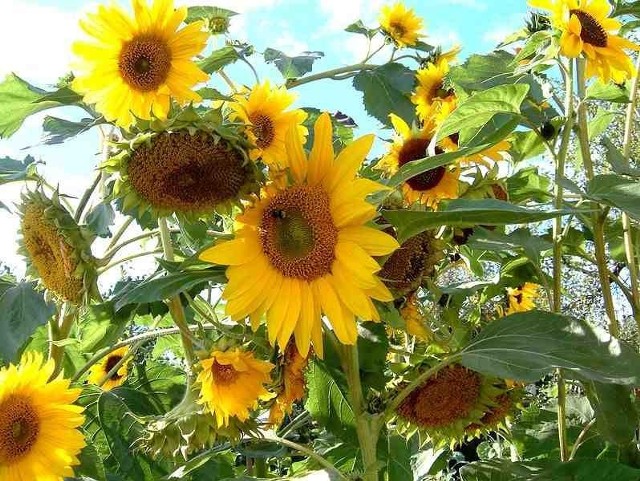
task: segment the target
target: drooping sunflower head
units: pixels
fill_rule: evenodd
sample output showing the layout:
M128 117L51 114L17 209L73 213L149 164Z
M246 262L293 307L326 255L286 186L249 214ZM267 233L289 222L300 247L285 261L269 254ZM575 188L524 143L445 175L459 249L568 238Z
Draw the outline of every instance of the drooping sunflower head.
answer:
M22 195L21 214L21 242L20 251L27 259L28 273L39 280L42 286L58 298L75 304L79 304L90 298L97 292L95 260L92 255L87 234L81 230L71 215L60 202L57 194L50 198L46 197L43 193L35 191Z
M231 112L230 119L246 123L246 134L253 147L249 154L252 160L260 159L267 165L277 170L287 168L286 159L285 136L292 127L303 143L308 131L302 124L308 116L303 110L297 109L287 110L295 100L295 95L287 91L284 86L274 88L268 81L255 86L250 92L238 94L234 97L235 101L230 104Z
M228 283L223 293L227 314L239 322L249 316L255 329L266 314L269 341L284 349L293 334L300 355L307 357L312 341L316 354L322 355L322 314L326 315L340 341L347 344L354 344L357 338L356 317L366 320L379 320L379 315L372 300L391 301L393 296L376 275L381 266L371 257L390 254L399 245L392 237L374 228L364 225L376 217L376 208L365 199L370 194L385 188L380 184L356 175L371 146L374 136L368 135L355 140L335 156L332 138L332 126L329 114L323 113L315 124L314 145L308 159L297 131L290 128L286 141L286 152L289 169L288 175L268 185L259 200L236 219L238 226L233 240L219 243L201 253L200 258L207 262L230 266L227 270Z
M114 197L123 199L123 211L136 211L140 214L149 211L159 218L174 213L187 217L209 216L215 211L226 212L259 188L255 166L248 161L241 140L230 135L223 136L215 131L189 128L150 134L145 132L130 142L121 144L121 151L103 165L106 170L119 173L113 192Z
M102 359L102 361L94 365L89 372L88 381L92 384L99 385L105 380L101 387L104 391L109 391L122 385L126 380L128 372L128 368L131 361L130 357L125 359L129 351L128 347L123 347L112 352L107 356ZM120 366L109 376L113 369Z
M379 275L397 298L414 291L421 285L424 278L432 275L438 262L444 258L444 243L435 237L434 232L426 231L405 241L385 262Z
M390 146L387 153L375 167L382 170L388 175L393 175L403 166L408 163L428 156L428 149L433 137L433 124L424 126L419 130L410 127L398 116L391 113L390 117L396 131L396 139ZM458 197L460 170L456 167L439 166L417 175L407 180L402 186L403 194L406 202L410 204L418 202L433 208L443 199L453 199ZM437 155L445 151L437 144L434 149Z
M487 433L494 431L507 429L509 420L513 417L517 409L517 404L521 397L521 393L519 389L508 389L504 386L496 386L500 391L491 398L491 404L484 413L479 421L470 424L464 429L469 437L479 437Z
M423 20L411 8L407 8L402 2L396 2L395 4L383 6L380 12L379 19L381 28L397 47L408 47L415 46L422 34L420 33L423 28Z
M436 125L440 124L448 115L454 111L458 104L458 100L454 89L447 86L447 81L446 77L449 72L449 62L454 59L460 48L456 48L427 63L425 67L418 70L416 74L417 86L411 97L412 103L416 105L416 112L420 120L427 123L435 121Z
M291 414L294 403L303 399L305 392L305 382L304 373L309 361L309 356L305 357L300 354L294 342L290 341L280 359L280 367L281 376L279 384L279 391L270 410L269 419L269 424L277 428L284 419L285 415Z
M540 286L537 284L529 282L525 282L524 284L515 288L507 288L508 300L508 307L505 314L508 315L518 312L525 312L536 308L535 300L539 297L539 292Z
M625 53L624 49L640 50L640 46L624 38L617 35L621 25L620 21L609 17L613 6L606 0L530 0L529 5L552 12L551 19L553 26L561 31L560 45L561 53L568 57L577 57L584 55L586 59L586 72L589 77L596 76L606 82L613 80L618 83L622 83L625 79L634 75L633 63L629 56Z
M256 359L252 353L235 348L224 351L213 351L210 358L203 360L200 364L201 370L198 376L198 381L200 385L200 398L199 403L204 404L209 411L215 416L218 427L228 426L231 418L237 418L240 422L249 419L250 411L258 407L259 401L265 401L270 399L274 396L264 387L271 382L270 373L274 366L269 362Z
M70 389L70 382L59 377L49 382L54 370L54 362L44 362L40 354L27 353L19 365L0 369L0 479L5 481L44 480L60 481L64 478L73 477L73 467L79 464L78 456L86 443L80 429L84 421L83 408L74 405L80 393L80 389Z
M162 120L167 117L172 99L182 104L202 99L192 89L194 85L207 79L207 75L197 67L192 58L204 49L209 34L202 31L203 22L194 22L179 30L187 14L187 7L173 8L173 0L154 0L150 6L143 0L132 0L134 15L133 17L116 5L100 6L97 12L89 14L79 24L91 39L74 43L73 49L78 58L75 66L76 78L72 85L75 90L83 95L86 103L96 104L96 108L106 119L126 128L135 122L135 118L148 119L153 115Z

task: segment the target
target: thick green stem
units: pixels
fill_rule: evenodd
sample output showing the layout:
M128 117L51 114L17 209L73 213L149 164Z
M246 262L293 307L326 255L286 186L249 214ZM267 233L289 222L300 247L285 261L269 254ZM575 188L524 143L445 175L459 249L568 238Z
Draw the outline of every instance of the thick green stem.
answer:
M117 252L128 245L147 238L157 235L160 232L157 230L152 230L141 234L126 240L119 244L112 247L106 252L104 256L101 260L101 262L105 263L111 260Z
M134 219L133 217L128 217L125 221L120 227L116 233L115 233L106 249L107 251L113 248L120 239L124 234L128 227L133 223Z
M601 284L606 313L609 319L609 332L615 337L619 337L619 325L615 315L614 303L609 279L606 254L604 230L604 225L606 217L600 208L592 214L595 255L597 263L599 278ZM578 59L577 79L578 93L580 102L578 108L578 135L580 148L587 178L590 182L594 177L594 167L590 149L588 127L588 114L585 99L586 86L585 73L585 59Z
M292 79L286 82L286 87L289 89L297 87L304 84L323 79L331 79L338 75L367 70L372 70L378 66L374 64L370 64L363 63L357 64L325 71L317 74L307 76L297 79Z
M151 251L144 251L129 255L112 262L103 268L98 270L98 274L101 274L110 269L126 262L142 257L156 254L163 253L163 249L158 249Z
M59 319L60 319L58 324L55 319L50 321L49 332L50 339L49 350L49 359L53 360L55 364L55 368L52 375L52 379L56 377L62 370L63 359L65 350L65 346L56 343L67 338L77 318L77 309L69 303L65 303L61 307Z
M89 188L84 192L80 200L77 208L75 212L74 219L77 222L79 222L86 207L90 199L96 188L100 182L102 174L101 172L98 172Z

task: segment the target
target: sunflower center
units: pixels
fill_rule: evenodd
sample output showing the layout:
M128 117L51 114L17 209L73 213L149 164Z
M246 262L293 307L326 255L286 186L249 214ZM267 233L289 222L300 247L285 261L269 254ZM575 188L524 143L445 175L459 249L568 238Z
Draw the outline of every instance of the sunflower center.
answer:
M452 89L448 89L444 88L444 82L440 82L434 89L433 98L445 99L450 96L455 94L455 91Z
M403 24L398 22L391 22L390 25L391 32L393 37L397 37L399 38L403 37L406 33L407 30Z
M524 294L520 293L515 296L514 297L517 303L520 304L522 303L523 299L523 295Z
M398 161L400 167L409 162L427 157L427 149L432 139L424 138L413 138L404 142L398 155ZM444 176L446 171L444 166L440 166L433 169L428 170L407 180L407 184L414 190L419 191L426 191L437 186ZM435 150L438 155L443 152L437 145Z
M170 48L164 40L154 34L145 34L132 39L122 46L118 62L119 71L124 81L134 90L145 92L157 90L166 80L170 72L172 58Z
M321 187L302 185L291 187L275 196L264 210L260 227L260 237L263 251L273 267L280 271L286 277L304 279L309 281L330 273L335 256L335 248L339 234L331 214L329 197Z
M107 361L105 367L105 374L107 374L122 360L122 356L114 355L116 356L110 356ZM114 375L110 376L111 381L112 380L118 380L122 378L123 377L119 375L117 371L112 374Z
M580 37L583 42L590 44L596 47L607 47L608 43L608 36L606 31L602 25L590 14L581 10L575 9L570 10L570 15L575 15L578 19L581 25L581 30Z
M232 383L238 377L238 373L232 365L225 365L221 364L214 360L211 369L212 374L214 379L218 384L227 385Z
M269 147L273 142L275 135L275 129L271 118L263 114L253 114L248 117L252 124L252 129L256 139L256 145L262 149Z
M29 453L37 441L40 428L40 421L35 409L30 401L16 396L9 396L0 406L0 466L5 465L9 465L17 461Z
M133 154L128 165L128 176L132 187L138 195L156 209L185 213L198 212L206 212L225 202L237 199L242 189L247 183L250 177L249 166L244 164L244 159L240 152L222 139L217 140L209 134L201 133L191 136L187 131L161 134L152 140L151 145L139 147Z
M424 428L435 428L446 427L468 416L479 401L481 381L479 374L457 364L444 369L412 392L401 404L398 408L398 413L408 420Z

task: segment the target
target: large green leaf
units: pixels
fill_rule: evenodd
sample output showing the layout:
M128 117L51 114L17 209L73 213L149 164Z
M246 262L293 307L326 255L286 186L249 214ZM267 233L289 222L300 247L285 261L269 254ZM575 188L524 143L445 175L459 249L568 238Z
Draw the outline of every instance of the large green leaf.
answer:
M388 115L393 112L411 125L415 117L415 108L408 98L414 86L414 73L406 67L398 63L389 63L370 70L362 71L354 77L353 82L355 89L363 93L364 106L367 112L387 127L392 127Z
M90 210L86 217L87 228L89 229L99 237L107 238L111 236L110 227L114 224L115 216L115 212L110 203L106 202L101 202Z
M618 208L626 212L632 217L640 220L640 182L636 180L632 180L615 174L596 175L589 183L587 190L588 197L601 203Z
M508 85L499 85L477 93L468 98L460 104L452 114L448 116L442 125L438 133L438 138L444 138L463 129L480 127L487 123L492 117L498 114L508 114L519 115L521 105L529 91L529 86L524 84L512 84Z
M540 253L553 247L552 243L532 234L529 229L521 228L506 234L497 231L493 231L486 229L480 228L475 230L467 243L468 248L500 252L508 251L523 252L533 263L537 265L540 259Z
M512 71L511 64L514 56L503 50L486 55L471 55L462 65L451 68L449 75L454 84L461 87L465 90L471 90L478 91L487 89L495 86L504 84L512 79Z
M51 116L46 116L43 122L44 138L44 144L59 144L86 131L95 125L94 120L90 118L85 118L78 122L63 119Z
M28 155L21 161L7 157L0 159L0 185L12 182L36 178L36 166L38 163L32 156Z
M385 455L386 467L385 465L384 479L388 481L405 480L413 480L413 473L411 461L412 455L418 451L418 444L417 436L413 436L408 440L404 437L397 434L391 434L386 436L387 448Z
M632 442L638 422L638 414L631 399L632 394L631 389L625 386L595 382L583 382L589 400L596 416L598 432L609 442L624 446Z
M457 199L447 202L443 202L443 208L435 212L423 212L403 210L386 210L381 213L389 222L395 226L400 240L405 240L427 229L444 225L453 226L498 225L523 224L545 220L570 213L566 210L544 210L521 207L507 202L494 199L479 200Z
M207 57L199 62L199 67L208 74L211 74L223 68L228 65L237 61L240 57L235 49L231 46L226 46L220 49L215 50Z
M489 375L528 382L534 382L555 368L563 368L574 372L584 378L601 382L632 385L640 385L640 356L633 348L611 337L602 330L592 328L585 322L560 315L541 311L531 311L511 315L497 320L488 325L461 353L461 362L467 367Z
M35 290L35 283L29 282L23 282L5 290L0 299L0 353L0 357L6 361L14 361L20 349L39 326L44 325L55 312L54 305L46 302L42 293Z
M303 52L301 55L291 57L278 50L271 48L267 48L263 54L265 62L269 63L273 62L285 79L296 78L301 77L312 71L313 63L324 56L324 52L314 51Z

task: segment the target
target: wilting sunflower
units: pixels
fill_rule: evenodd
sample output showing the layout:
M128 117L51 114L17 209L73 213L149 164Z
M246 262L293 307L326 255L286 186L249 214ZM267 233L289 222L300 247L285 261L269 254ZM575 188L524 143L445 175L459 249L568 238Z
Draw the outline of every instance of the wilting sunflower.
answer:
M269 424L275 427L279 426L282 422L285 415L291 414L294 403L303 399L305 383L304 372L308 364L309 356L305 357L300 354L294 342L290 341L281 358L282 376L280 391L275 400L269 415Z
M371 257L390 254L399 245L392 237L374 228L364 225L376 217L376 208L365 200L367 195L385 189L382 185L367 179L355 177L373 142L373 135L363 136L344 148L338 156L334 157L331 120L324 112L315 123L314 144L308 160L296 129L288 130L286 151L290 173L289 179L268 185L260 199L237 218L238 228L234 240L220 243L204 251L200 256L203 261L230 266L227 270L228 283L223 293L226 302L226 312L232 319L241 320L249 316L255 328L266 313L269 340L284 349L293 333L299 353L307 357L312 339L316 354L322 355L321 314L325 313L341 343L354 344L357 338L356 317L366 320L379 320L379 315L371 299L391 301L393 296L376 275L381 266Z
M290 128L294 128L302 143L307 134L307 129L302 124L307 117L306 113L301 109L286 110L295 100L294 94L288 92L284 86L273 88L268 81L254 87L251 91L245 94L239 94L234 97L235 101L229 104L232 111L230 116L231 120L241 121L247 125L247 135L250 142L256 146L249 152L252 160L260 159L267 165L276 169L283 169L288 166L284 163L286 157L285 136Z
M119 174L112 193L115 198L123 198L123 211L136 211L141 215L149 210L158 218L176 213L189 218L211 215L214 211L227 212L250 194L259 190L256 168L246 157L243 141L227 128L223 136L214 129L207 128L203 119L192 122L173 121L167 125L168 130L156 133L143 133L131 140L119 144L121 150L102 165L105 170Z
M506 311L506 316L517 312L525 312L536 308L535 300L539 297L539 292L540 286L534 283L526 282L522 285L515 288L507 288L508 300L509 305Z
M416 15L413 9L408 8L400 2L390 5L383 6L380 12L379 19L381 28L398 47L409 47L415 45L421 36L420 32L423 27L423 21L420 17Z
M465 436L467 426L480 420L490 408L492 404L491 400L498 392L489 379L479 373L457 364L444 368L415 389L401 402L397 409L397 413L400 419L428 434L436 444L454 444Z
M396 297L400 297L417 289L422 283L423 278L431 276L435 269L436 264L444 258L444 243L435 237L433 232L425 231L405 241L384 263L379 276Z
M450 51L442 54L432 62L428 62L424 68L418 70L416 74L417 86L411 97L411 101L416 105L416 112L419 118L424 122L429 122L433 121L437 124L441 123L457 106L458 101L455 92L452 88L445 87L446 77L449 71L449 62L455 58L460 49L457 47Z
M112 352L100 362L92 366L88 377L88 381L93 384L98 385L111 371L129 352L129 347L123 347ZM102 384L102 390L109 391L122 385L126 379L131 358L123 362L121 366Z
M60 377L49 381L55 367L53 360L44 363L41 353L27 353L19 364L0 369L0 478L4 481L24 481L29 480L58 481L73 477L73 467L79 464L78 455L86 443L80 429L84 421L83 408L74 404L80 393L80 389L69 389L70 382Z
M151 114L160 119L166 118L169 111L171 98L180 103L202 100L192 89L195 84L207 80L208 76L191 60L204 49L209 34L202 31L203 22L194 22L179 30L177 29L187 16L187 6L174 9L173 0L154 0L150 7L142 0L132 0L134 18L115 4L98 7L97 13L90 14L80 22L81 28L91 37L90 41L76 42L72 48L79 59L75 66L76 77L72 85L73 89L84 95L84 101L96 105L96 109L109 121L115 121L119 126L127 127L134 123L136 117L149 120Z
M584 53L586 60L586 72L588 77L597 76L606 82L612 79L618 83L622 83L625 79L634 75L634 67L632 61L623 49L640 50L637 44L617 35L621 25L620 21L609 17L613 8L609 0L528 0L531 6L553 12L551 18L552 24L562 32L560 40L561 53L568 57L577 57Z
M42 286L59 298L74 304L79 304L97 293L95 260L92 255L87 234L78 226L71 215L60 202L57 193L50 199L40 192L30 192L22 196L21 213L21 231L22 237L20 251L27 259L27 268L30 275L39 279Z
M415 294L411 294L407 299L403 307L401 308L400 313L406 325L406 332L410 335L415 336L420 339L425 341L429 341L433 339L433 333L426 325L424 321L425 317L421 311L421 306Z
M397 134L395 140L387 153L375 167L390 176L394 174L404 165L412 161L427 157L427 149L433 137L433 125L428 124L417 130L408 126L404 120L392 113L390 117ZM441 199L453 199L458 197L460 169L456 167L439 166L408 179L401 187L406 201L410 204L417 202L435 208ZM435 146L436 155L444 152L440 146Z
M494 431L507 429L509 420L515 414L517 407L517 402L520 397L519 390L515 389L507 390L505 386L502 392L494 396L491 400L491 405L483 415L479 421L471 424L465 428L466 433L471 437L479 437L484 434Z
M236 417L240 422L248 419L250 410L257 408L260 400L269 400L274 396L263 385L271 382L270 373L274 365L268 362L256 359L252 352L247 352L236 348L225 351L213 351L210 358L201 361L200 365L202 370L197 377L201 387L201 393L199 403L205 404L210 411L215 416L218 427L228 426L231 417Z

